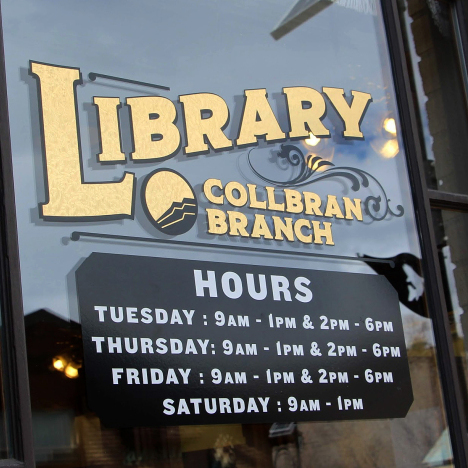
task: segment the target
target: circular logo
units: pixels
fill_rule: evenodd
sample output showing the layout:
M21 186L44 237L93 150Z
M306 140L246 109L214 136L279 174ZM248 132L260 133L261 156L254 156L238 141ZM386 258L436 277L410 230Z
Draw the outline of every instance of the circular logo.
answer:
M151 221L157 229L166 234L173 235L179 235L188 231L195 223L198 211L198 203L192 188L186 179L178 173L172 170L166 169L161 169L153 172L149 175L144 184L142 190L143 198L145 207Z

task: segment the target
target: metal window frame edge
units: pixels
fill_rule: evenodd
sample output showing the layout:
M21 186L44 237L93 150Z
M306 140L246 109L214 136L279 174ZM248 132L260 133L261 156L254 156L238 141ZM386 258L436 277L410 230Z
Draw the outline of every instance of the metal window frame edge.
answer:
M468 195L457 193L445 192L437 190L429 189L427 191L430 202L431 208L438 209L455 211L464 212L468 212Z
M468 20L468 5L466 0L452 0L456 9L458 17L460 30L464 51L463 50L466 59L468 55L468 26L467 28Z
M438 264L434 233L431 223L429 196L426 190L423 173L421 144L419 140L414 106L412 100L409 76L405 60L402 32L400 27L397 0L381 0L396 90L407 154L412 188L423 253L423 266L428 287L427 291L429 307L434 324L440 375L456 466L467 467L468 444L460 390L456 373L454 355L450 340L450 330L446 308L441 296L442 286L441 272ZM9 125L1 5L0 1L0 181L2 185L0 189L0 237L5 241L1 243L0 268L2 276L2 288L6 295L6 332L12 352L6 369L12 381L14 399L10 402L19 419L16 429L16 448L24 462L12 459L0 461L0 468L35 468L34 453L24 323L21 290L12 165Z
M453 455L456 466L462 468L468 466L468 441L465 418L453 347L451 341L450 326L443 294L443 287L441 271L439 266L428 191L426 186L423 168L422 148L418 128L415 108L411 90L410 77L407 65L397 0L381 0L381 4L385 25L399 110L409 169L409 173L422 251L422 261L426 287L426 294L430 315L433 321L439 367L439 375L443 392L446 414L451 436Z
M13 447L15 459L1 460L0 467L8 468L18 467L35 468L31 405L29 385L26 344L21 284L14 191L7 93L2 14L0 1L0 270L1 304L3 309L6 343L10 352L8 356L2 356L5 361L4 368L8 376L9 397L5 404L12 405L12 429Z
M467 26L468 22L468 5L466 0L451 0L452 20L454 23L456 41L457 45L461 76L464 87L466 104L468 107L468 30Z

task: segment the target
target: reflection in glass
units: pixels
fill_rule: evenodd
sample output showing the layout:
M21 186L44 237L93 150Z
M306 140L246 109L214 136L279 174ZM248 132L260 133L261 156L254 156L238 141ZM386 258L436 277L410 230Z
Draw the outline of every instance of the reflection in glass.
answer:
M468 193L466 181L468 174L468 164L466 156L466 149L468 145L468 135L466 131L468 120L466 95L467 91L463 81L459 59L459 44L453 27L454 9L450 2L434 1L404 0L400 2L401 6L402 23L406 26L406 45L410 61L409 67L412 72L414 90L419 109L419 122L425 149L425 163L427 184L430 188L448 192Z
M468 233L468 213L435 210L432 212L441 269L443 274L445 298L451 328L454 351L465 409L465 415L468 415L468 316L466 312L468 308L468 258L466 246L466 240Z
M33 3L25 5L15 0L2 1L20 254L37 465L41 467L120 467L124 466L185 468L348 467L422 467L433 462L442 442L449 461L451 452L440 388L431 323L425 307L419 260L420 252L383 23L378 2L298 2L298 6L319 3L326 6L275 39L270 33L290 9L288 2L241 1L114 2L111 13L105 4L80 2L44 3L38 12ZM385 275L398 291L415 401L406 418L368 421L274 424L248 424L160 427L155 414L153 427L106 428L87 405L82 345L74 275L77 266L94 252L153 256ZM259 168L257 175L248 164L249 153L242 148L187 157L181 149L173 158L158 162L134 163L132 157L131 124L127 106L119 110L125 164L99 165L99 137L95 108L91 105L94 95L125 98L150 93L135 86L84 80L77 90L83 168L86 181L120 180L124 171L132 171L141 185L150 171L163 167L182 172L198 193L205 178L217 177L225 184L234 179L258 183L279 176L288 181L297 177L298 168L323 176L333 168L347 168L347 177L327 178L304 186L326 200L328 193L370 201L365 220L334 219L334 245L312 245L268 239L241 239L227 235L214 236L206 232L206 200L200 196L197 224L178 239L192 243L190 247L98 238L73 239L74 229L139 238L160 238L137 199L134 219L78 223L59 222L51 224L39 217L38 206L46 201L37 84L25 70L30 60L79 67L85 78L90 71L170 85L171 91L164 94L181 112L178 95L208 91L224 98L230 111L230 123L225 130L226 137L235 141L242 112L244 90L265 88L275 116L284 132L289 127L283 88L289 86L328 87L343 88L349 100L351 89L373 95L362 124L363 139L345 139L343 122L330 104L322 123L331 131L329 139L310 136L290 142L299 158L286 160L281 144L261 139L250 155ZM210 249L209 244L257 247L257 251L246 253ZM375 259L392 259L396 267L386 272L373 268ZM366 173L371 184L349 182L356 173Z

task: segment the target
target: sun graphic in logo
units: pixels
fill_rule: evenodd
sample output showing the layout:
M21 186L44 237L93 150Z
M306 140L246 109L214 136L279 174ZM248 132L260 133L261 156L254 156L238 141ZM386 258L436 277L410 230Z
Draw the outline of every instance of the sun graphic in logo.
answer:
M179 235L188 231L194 224L196 220L198 209L198 203L192 188L186 179L178 173L172 170L166 169L161 169L153 172L149 175L142 187L142 195L143 204L148 214L150 219L157 229L166 234L173 235Z

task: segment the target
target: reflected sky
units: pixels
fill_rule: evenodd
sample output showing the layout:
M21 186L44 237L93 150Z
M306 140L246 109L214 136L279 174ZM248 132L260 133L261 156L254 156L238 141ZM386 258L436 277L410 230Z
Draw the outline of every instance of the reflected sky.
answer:
M208 91L220 95L228 104L232 120L226 131L228 138L235 138L242 109L244 89L266 88L273 109L283 130L289 129L282 87L307 86L320 90L323 86L344 88L347 95L353 89L369 93L374 97L361 125L366 140L345 141L341 136L342 125L332 108L323 122L331 131L331 137L321 149L323 158L332 151L334 165L355 167L364 170L381 182L393 206L400 204L406 209L403 218L390 217L380 222L333 221L334 246L308 246L298 243L263 242L265 248L354 256L358 253L387 258L405 252L420 256L402 142L395 158L385 158L379 151L388 139L382 130L384 119L396 118L398 137L400 133L381 16L357 13L336 3L275 42L270 33L292 5L288 0L246 0L227 2L208 0L159 2L149 1L114 1L111 8L107 2L46 1L4 0L2 5L12 146L25 314L44 307L66 318L78 319L73 289L73 272L77 265L93 251L162 256L255 264L277 265L280 260L284 266L373 273L364 263L281 256L265 253L243 255L206 248L169 247L123 242L70 241L70 234L75 230L145 237L162 237L147 219L141 208L140 189L145 176L157 168L171 168L183 174L198 192L206 178L219 178L225 183L232 180L262 184L246 167L247 150L237 148L232 151L188 157L179 152L174 158L158 163L135 164L129 161L124 165L102 166L95 161L99 146L95 111L91 104L93 96L128 97L146 95L155 90L101 80L90 82L86 75L95 72L168 86L172 89L159 94L173 100L179 113L178 95ZM119 180L124 171L135 172L137 179L136 215L134 220L83 223L45 222L39 219L38 205L45 201L36 83L27 72L29 60L80 68L85 82L77 90L83 164L86 182ZM324 196L330 194L364 198L373 192L363 188L353 193L349 183L331 179L302 188ZM205 214L201 211L207 201L200 195L200 213L195 228L179 237L185 241L215 242L206 232ZM130 152L128 117L126 108L121 111L123 148ZM257 151L271 156L280 146L261 143ZM240 245L260 245L225 236L215 241Z

